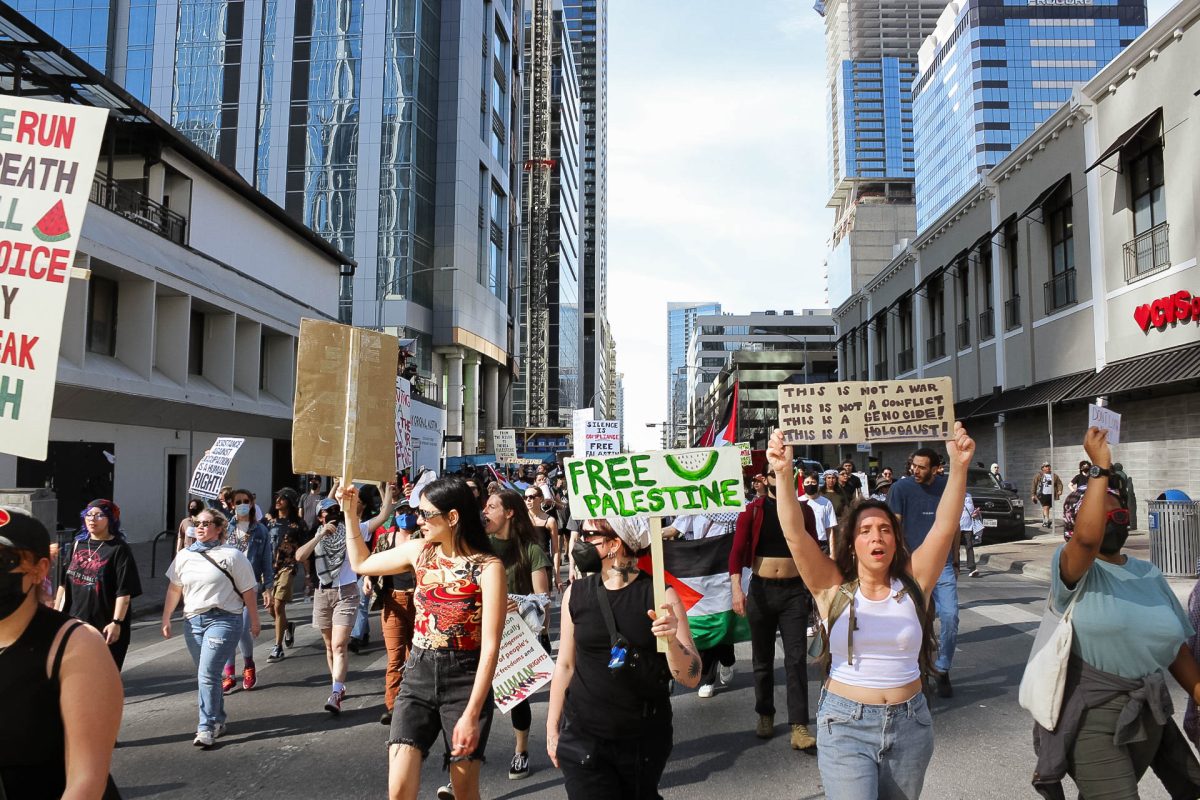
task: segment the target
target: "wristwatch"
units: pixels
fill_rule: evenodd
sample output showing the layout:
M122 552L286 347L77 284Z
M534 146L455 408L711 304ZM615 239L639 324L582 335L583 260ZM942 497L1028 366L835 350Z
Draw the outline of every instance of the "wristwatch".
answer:
M1089 474L1089 478L1094 479L1094 478L1109 477L1111 473L1110 469L1101 467L1094 464L1090 467Z

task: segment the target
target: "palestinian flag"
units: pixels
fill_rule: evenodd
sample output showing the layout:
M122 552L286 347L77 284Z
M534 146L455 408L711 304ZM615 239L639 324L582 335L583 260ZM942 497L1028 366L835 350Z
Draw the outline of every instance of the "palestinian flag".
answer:
M734 535L729 534L695 540L669 540L664 542L664 570L667 584L675 589L687 613L689 626L696 645L701 651L721 644L750 640L750 634L747 620L733 613L731 583L727 568ZM639 568L648 573L652 570L651 560L648 554L639 561Z
M737 426L739 383L735 382L731 396L720 419L714 421L708 425L694 443L693 447L719 447L737 443Z

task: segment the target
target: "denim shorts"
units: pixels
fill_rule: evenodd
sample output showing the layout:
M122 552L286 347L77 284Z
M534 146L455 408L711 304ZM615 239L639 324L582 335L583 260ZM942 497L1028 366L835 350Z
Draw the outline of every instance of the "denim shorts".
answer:
M934 743L931 714L924 694L920 692L903 703L880 705L856 703L822 688L817 714L818 765L828 800L915 800L920 796L927 767L932 756Z
M468 755L451 757L450 752L453 730L467 707L473 689L480 656L479 651L413 648L404 666L404 677L395 703L388 744L402 744L418 748L425 758L440 733L446 748L445 762L469 760L483 761L494 711L493 696L489 690L479 718L479 741L475 750Z

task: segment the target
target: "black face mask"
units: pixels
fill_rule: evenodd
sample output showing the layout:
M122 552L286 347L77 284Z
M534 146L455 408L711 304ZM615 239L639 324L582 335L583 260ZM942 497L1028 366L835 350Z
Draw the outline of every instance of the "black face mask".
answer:
M602 568L602 559L597 546L581 539L576 541L571 550L571 554L575 565L581 573L588 574L600 572Z
M18 610L33 587L28 590L22 590L22 584L26 573L18 572L0 573L0 620L6 619Z
M1120 552L1127 540L1129 535L1129 526L1108 522L1105 528L1104 537L1100 546L1100 552L1105 555L1114 555Z
M816 495L818 492L818 486L814 484L810 485L806 484L804 488L805 493L809 495Z

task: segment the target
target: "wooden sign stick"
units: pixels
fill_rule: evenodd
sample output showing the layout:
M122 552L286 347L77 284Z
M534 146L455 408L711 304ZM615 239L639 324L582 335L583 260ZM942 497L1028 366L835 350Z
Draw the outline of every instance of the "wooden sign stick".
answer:
M664 564L662 526L661 516L649 518L654 604L655 614L660 616L663 612L662 607L667 603ZM669 639L665 637L658 637L657 642L657 653L667 653L669 649ZM680 624L687 624L686 620L680 620Z
M350 486L352 482L352 466L351 461L356 430L357 414L358 354L359 344L361 340L361 334L357 328L351 328L349 340L349 356L347 368L347 382L346 405L343 430L342 487Z

